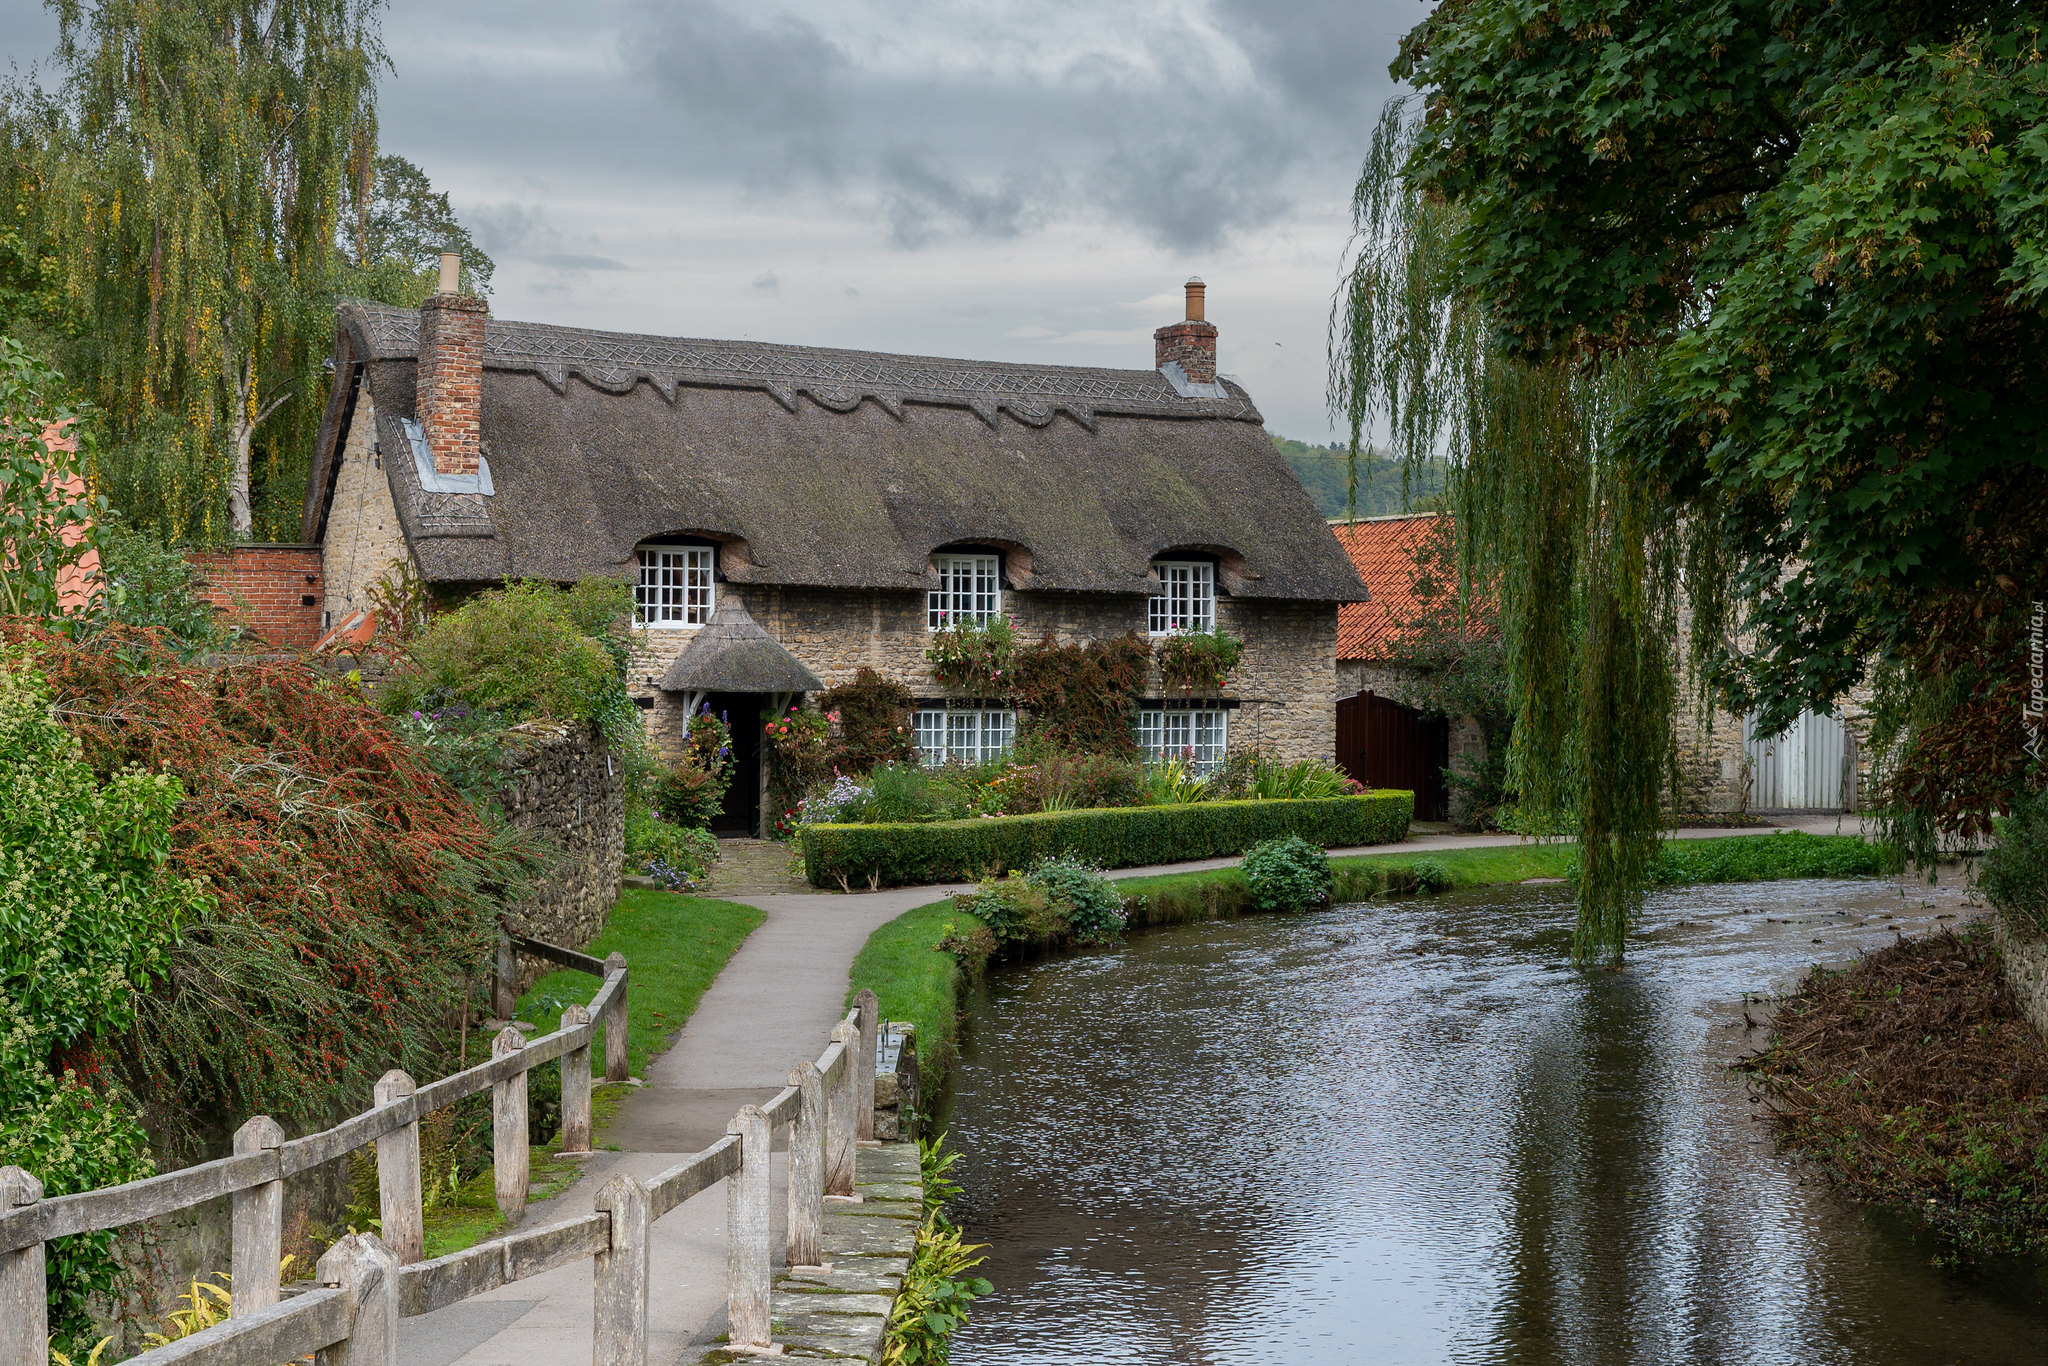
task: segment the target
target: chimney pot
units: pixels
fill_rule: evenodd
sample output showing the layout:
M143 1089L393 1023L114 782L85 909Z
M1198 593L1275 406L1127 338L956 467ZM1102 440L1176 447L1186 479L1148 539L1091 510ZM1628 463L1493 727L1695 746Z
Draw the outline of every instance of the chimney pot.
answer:
M439 257L439 273L438 292L444 294L459 294L461 260L459 253L444 250Z
M1206 385L1216 383L1217 349L1217 328L1205 320L1205 285L1198 277L1189 279L1186 286L1186 319L1160 328L1155 333L1155 365L1162 369L1169 364L1178 364L1188 383Z

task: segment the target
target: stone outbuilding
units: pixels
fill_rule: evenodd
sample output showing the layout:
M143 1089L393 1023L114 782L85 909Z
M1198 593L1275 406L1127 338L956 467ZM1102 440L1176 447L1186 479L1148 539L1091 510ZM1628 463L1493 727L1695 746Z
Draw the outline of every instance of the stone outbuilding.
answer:
M1455 762L1478 762L1486 753L1487 740L1475 718L1427 717L1404 704L1405 685L1420 669L1404 628L1420 614L1416 588L1433 542L1448 533L1447 514L1428 512L1332 523L1332 530L1369 588L1370 600L1339 608L1337 758L1347 771L1370 786L1406 787L1416 791L1418 819L1452 814L1440 772ZM1782 735L1760 736L1747 718L1719 711L1703 721L1689 706L1679 714L1676 739L1683 811L1692 814L1799 814L1854 811L1869 769L1859 738L1869 690L1861 688L1842 700L1833 715L1807 711ZM1684 623L1672 649L1682 657Z
M322 548L325 623L340 628L369 606L369 591L400 560L442 594L528 577L564 582L601 574L630 581L637 597L639 651L629 682L658 740L673 740L699 705L724 713L737 737L758 732L763 711L871 668L913 692L919 741L928 757L974 759L1009 743L1019 719L999 701L953 696L933 680L924 656L936 628L1005 614L1027 641L1047 632L1064 642L1212 626L1238 636L1246 650L1228 685L1203 696L1169 695L1154 676L1140 702L1140 740L1214 761L1229 746L1259 746L1287 759L1330 754L1336 725L1338 606L1367 596L1350 562L1269 441L1249 393L1217 368L1217 339L1200 282L1189 282L1187 318L1158 330L1154 369L1118 370L945 359L749 342L669 338L495 320L444 271L445 289L416 311L350 300L339 308L332 390L309 481L302 539ZM754 828L759 811L732 810L729 825Z

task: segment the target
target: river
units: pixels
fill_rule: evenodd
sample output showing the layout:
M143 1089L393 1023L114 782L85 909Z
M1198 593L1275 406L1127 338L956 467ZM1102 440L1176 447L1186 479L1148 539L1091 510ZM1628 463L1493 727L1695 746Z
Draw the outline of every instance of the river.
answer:
M1141 932L1122 945L999 970L975 1004L948 1122L966 1189L957 1213L976 1240L992 1244L985 1272L999 1287L955 1338L956 1366L1035 1366L1039 1363L1615 1363L1979 1364L2048 1362L2048 1281L2029 1268L1953 1272L1935 1266L1936 1245L1908 1221L1849 1205L1812 1166L1779 1151L1727 1061L1763 1042L1744 994L1784 989L1804 970L1970 914L1959 890L1872 880L1697 887L1654 896L1624 972L1579 972L1567 963L1569 898L1562 886L1521 886Z

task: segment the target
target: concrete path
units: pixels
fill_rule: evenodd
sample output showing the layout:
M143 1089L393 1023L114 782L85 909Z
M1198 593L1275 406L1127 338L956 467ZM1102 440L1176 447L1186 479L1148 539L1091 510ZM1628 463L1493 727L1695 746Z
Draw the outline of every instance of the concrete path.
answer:
M970 883L858 893L728 893L726 898L759 907L768 919L748 937L703 997L672 1048L649 1064L645 1081L624 1103L600 1139L623 1151L594 1154L585 1175L564 1194L528 1209L526 1227L589 1212L596 1193L614 1170L648 1177L717 1141L740 1104L765 1102L784 1086L791 1065L821 1053L842 1010L853 960L870 935L896 915L971 887ZM591 1264L582 1261L400 1324L402 1366L583 1366L591 1360ZM669 1366L723 1330L724 1197L722 1184L694 1198L652 1226L651 1364ZM1516 836L1417 833L1402 845L1333 850L1333 854L1404 853L1517 844ZM1236 858L1117 870L1118 878L1230 866ZM1784 822L1816 833L1859 833L1855 816ZM1677 838L1717 838L1764 830L1679 830ZM779 1248L782 1198L778 1160L776 1210Z
M768 919L748 937L704 996L672 1047L648 1066L645 1084L628 1097L599 1140L624 1150L595 1154L585 1175L563 1195L528 1209L526 1227L589 1212L598 1190L615 1170L648 1177L719 1139L739 1105L765 1102L784 1086L790 1067L823 1051L841 1012L853 960L872 932L904 911L968 886L910 888L863 895L820 894L729 896L763 909ZM583 1366L591 1360L591 1264L582 1261L400 1324L402 1366ZM652 1226L651 1363L668 1366L724 1329L725 1199L722 1185L700 1194ZM779 1157L775 1206L779 1248L782 1201Z

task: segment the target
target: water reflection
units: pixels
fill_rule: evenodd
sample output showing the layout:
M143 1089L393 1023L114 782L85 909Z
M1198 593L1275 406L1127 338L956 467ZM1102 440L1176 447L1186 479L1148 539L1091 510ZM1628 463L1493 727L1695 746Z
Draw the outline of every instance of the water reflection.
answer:
M1656 900L1628 972L1582 974L1566 967L1562 889L1524 888L1148 933L1119 948L1002 972L977 1010L950 1127L967 1158L965 1219L994 1246L989 1272L999 1287L954 1348L960 1366L1041 1362L2038 1363L2048 1358L2048 1315L2038 1282L1992 1286L1937 1271L1914 1234L1846 1208L1796 1162L1775 1153L1726 1065L1747 1037L1741 993L1781 987L1814 959L1838 960L1961 909L1958 893L1864 882L1703 889Z

